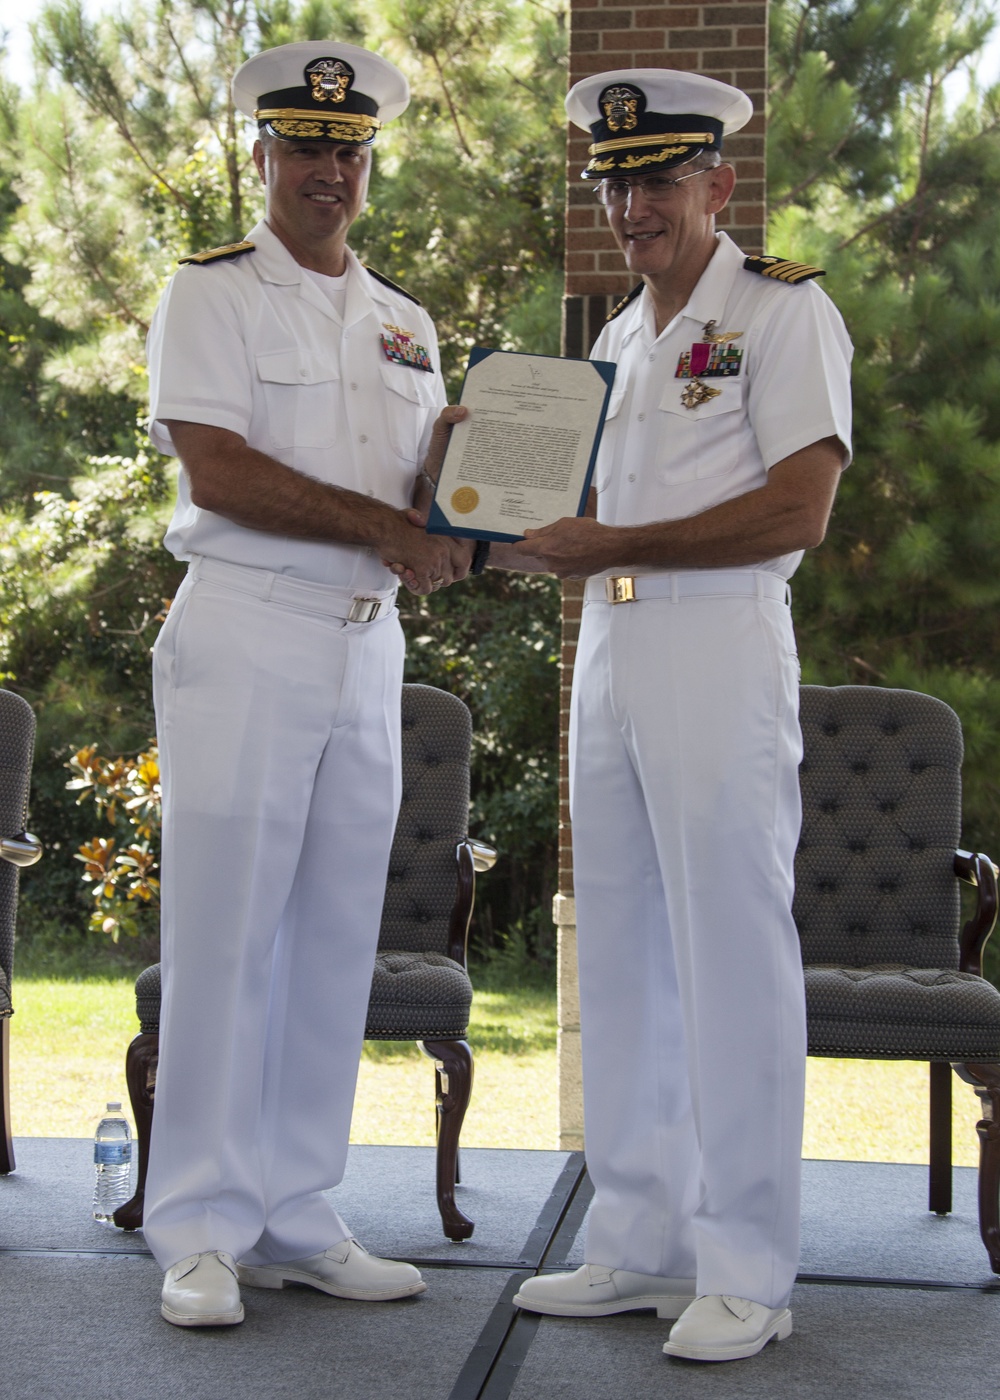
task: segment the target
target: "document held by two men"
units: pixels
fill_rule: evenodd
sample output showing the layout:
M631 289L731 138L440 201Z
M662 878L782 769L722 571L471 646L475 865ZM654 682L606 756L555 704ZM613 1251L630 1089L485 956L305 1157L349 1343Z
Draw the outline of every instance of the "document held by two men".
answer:
M471 411L467 420L454 426L428 519L428 532L502 541L522 539L525 530L584 513L616 366L608 362L567 359L475 347L471 352L460 400Z

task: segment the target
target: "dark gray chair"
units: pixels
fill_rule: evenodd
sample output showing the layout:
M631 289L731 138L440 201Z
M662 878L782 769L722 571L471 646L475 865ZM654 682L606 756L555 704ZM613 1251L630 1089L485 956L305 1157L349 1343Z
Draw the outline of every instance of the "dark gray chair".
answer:
M993 1272L1000 1273L1000 992L982 977L982 951L997 919L997 869L988 857L960 850L962 738L958 716L943 702L916 692L865 686L801 688L803 829L796 860L795 916L804 956L810 1056L930 1061L930 1210L945 1215L951 1208L951 1067L981 1098L979 1192L980 1229ZM960 881L975 889L975 907L967 922L961 923Z
M404 685L402 699L403 796L390 859L386 894L365 1035L372 1040L416 1040L435 1063L437 1119L437 1198L445 1235L456 1242L471 1236L475 1225L455 1205L460 1132L471 1094L473 1075L472 1053L466 1038L473 989L466 968L466 942L474 904L475 874L492 868L496 851L468 836L471 721L467 707L453 695L424 685ZM160 1004L160 967L146 968L135 983L140 1030L127 1051L126 1073L139 1144L138 1188L134 1197L114 1214L117 1225L129 1230L140 1226L156 1074Z
M30 705L17 694L0 689L0 1175L14 1171L15 1164L9 1108L9 1021L13 1011L11 992L15 929L20 868L34 864L42 854L40 842L25 831L35 732L35 718Z

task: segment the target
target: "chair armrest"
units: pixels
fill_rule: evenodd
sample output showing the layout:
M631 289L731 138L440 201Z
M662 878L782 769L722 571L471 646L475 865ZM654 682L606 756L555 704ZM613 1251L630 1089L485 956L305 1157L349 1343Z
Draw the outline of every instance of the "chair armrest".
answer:
M475 875L490 870L497 859L497 852L492 846L467 836L456 846L457 874L456 895L449 922L449 941L448 956L463 967L467 967L467 943L475 896Z
M990 858L983 854L957 850L954 857L953 866L955 876L977 889L976 906L972 916L962 929L960 940L960 970L982 976L982 951L996 924L998 912L998 895L997 878L1000 871Z
M21 868L32 866L40 859L43 853L43 848L39 839L27 832L22 832L14 836L0 838L0 859Z
M470 846L475 870L476 873L484 873L492 869L498 857L498 851L490 845L475 838L467 837L466 842Z

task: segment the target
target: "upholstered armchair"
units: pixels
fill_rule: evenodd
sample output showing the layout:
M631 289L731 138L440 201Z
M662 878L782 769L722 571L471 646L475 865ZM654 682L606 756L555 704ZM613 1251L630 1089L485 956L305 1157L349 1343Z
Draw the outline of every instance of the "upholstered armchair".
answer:
M804 955L809 1055L871 1059L928 1060L930 1067L930 1209L942 1215L951 1210L951 1069L981 1098L979 1193L980 1229L993 1271L1000 1274L1000 992L982 977L982 951L997 918L997 869L987 856L960 850L962 733L958 718L944 702L916 692L865 686L801 688L803 830L797 855L794 911ZM975 891L975 908L963 926L960 905L960 882Z
M11 992L15 928L20 868L34 864L42 855L41 843L25 831L35 729L34 715L28 702L10 691L0 689L0 1174L10 1173L15 1166L9 1106L9 1021L13 1011Z
M437 1198L445 1235L456 1241L470 1237L475 1226L455 1204L459 1137L473 1087L473 1055L466 1039L472 995L465 952L474 901L475 874L492 868L497 852L468 836L471 721L467 707L453 695L425 685L404 685L402 699L403 796L389 864L387 888L365 1035L372 1040L416 1040L435 1063L437 1119ZM138 1188L134 1197L114 1214L117 1225L129 1230L141 1225L144 1186L155 1090L160 1004L160 967L146 968L135 984L140 1029L127 1054L126 1071L139 1148Z

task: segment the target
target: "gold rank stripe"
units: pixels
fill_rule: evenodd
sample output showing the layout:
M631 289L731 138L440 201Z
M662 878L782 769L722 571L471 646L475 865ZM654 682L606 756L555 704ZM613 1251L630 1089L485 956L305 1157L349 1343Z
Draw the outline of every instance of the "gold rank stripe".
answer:
M752 256L746 258L744 265L745 269L773 279L795 284L819 276L825 275L825 270L814 266L775 257Z
M637 286L632 289L628 294L617 303L606 317L606 322L610 322L623 312L643 291L645 283L641 281Z
M706 132L696 133L661 132L656 134L618 138L593 144L588 149L588 154L592 156L607 152L641 146L660 145L666 141L681 144L714 143L714 134Z
M256 245L251 241L230 244L188 255L178 259L178 264L204 264L218 259L231 258L254 249Z

